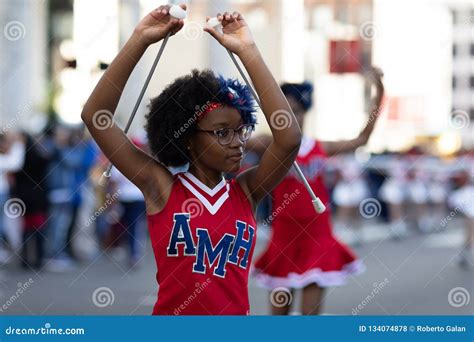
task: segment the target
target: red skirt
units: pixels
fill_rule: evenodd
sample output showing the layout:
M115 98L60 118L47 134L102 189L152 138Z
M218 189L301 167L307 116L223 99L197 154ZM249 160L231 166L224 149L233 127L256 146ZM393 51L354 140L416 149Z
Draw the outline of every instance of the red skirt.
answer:
M362 273L365 269L364 265L349 248L335 238L332 233L329 212L326 212L311 221L304 222L295 220L291 218L276 217L272 224L272 236L265 251L260 256L255 264L254 273L259 286L271 289L278 287L295 288L301 288L314 283L321 287L339 286L344 284L348 276Z

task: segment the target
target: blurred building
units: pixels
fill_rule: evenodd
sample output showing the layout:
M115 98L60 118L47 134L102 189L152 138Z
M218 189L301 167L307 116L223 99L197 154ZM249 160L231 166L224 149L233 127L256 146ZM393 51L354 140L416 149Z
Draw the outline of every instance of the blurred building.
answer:
M0 123L2 132L21 126L25 126L33 130L44 122L44 110L46 106L48 92L47 81L48 47L47 22L48 16L46 1L18 0L1 0L0 5L0 26L1 30L0 43Z
M473 83L473 2L461 0L413 0L409 2L389 0L188 0L188 17L185 28L170 41L153 78L132 129L141 127L149 98L157 95L170 82L194 68L210 68L227 76L238 76L237 72L225 50L202 30L205 18L230 9L239 10L244 14L266 61L278 81L300 82L307 79L315 84L315 104L307 119L306 133L322 139L334 140L354 137L365 123L370 90L362 75L371 64L382 67L385 73L386 95L382 116L368 147L373 151L406 149L427 139L438 153L451 153L461 148L461 143L472 147ZM130 35L138 21L152 9L167 2L151 0L1 0L0 5L0 26L4 34L0 42L0 79L1 83L0 106L2 127L24 126L30 129L40 129L42 120L49 115L69 124L79 124L81 109L99 78ZM149 49L132 74L116 113L118 122L123 125L127 119L160 45L156 44ZM267 130L266 125L260 125L259 130Z
M453 96L452 109L453 120L457 120L462 127L463 139L464 144L474 149L474 125L469 125L474 119L474 16L474 4L471 2L457 2L449 5L452 11L453 23L453 46L452 50L453 62L453 75L452 82Z

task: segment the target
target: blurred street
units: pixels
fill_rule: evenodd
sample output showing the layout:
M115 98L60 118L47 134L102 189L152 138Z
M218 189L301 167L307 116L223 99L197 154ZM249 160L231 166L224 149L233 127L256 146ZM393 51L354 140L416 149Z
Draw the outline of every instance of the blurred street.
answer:
M386 225L369 223L361 232L360 245L354 248L358 256L362 258L367 267L366 272L359 276L351 277L347 285L337 288L330 288L327 293L327 300L322 314L363 315L465 315L474 314L472 299L466 304L466 299L460 294L459 304L465 304L457 308L453 297L454 306L449 303L449 292L457 287L462 287L472 293L474 279L471 271L461 269L458 264L459 247L462 241L462 231L455 222L440 232L428 235L414 234L408 237L402 242L391 239ZM71 272L58 274L49 272L22 272L12 265L2 269L0 288L0 304L6 303L11 295L15 293L19 283L26 283L30 277L35 282L1 314L42 315L82 315L86 314L103 315L149 315L156 298L155 266L151 246L147 246L146 252L138 269L128 270L119 254L113 256L104 254L89 262L83 262L77 270ZM265 290L256 287L253 280L250 284L251 313L255 315L268 314L268 295ZM94 291L102 287L107 287L112 291L113 297L106 298L109 305L102 307L95 305L92 300ZM269 233L262 228L259 232L259 238L256 251L257 255L266 242ZM347 230L338 233L342 239L350 242L352 235ZM384 282L386 283L373 298L367 299L375 287ZM298 293L293 300L297 305L300 299ZM362 309L356 310L358 305L363 305Z

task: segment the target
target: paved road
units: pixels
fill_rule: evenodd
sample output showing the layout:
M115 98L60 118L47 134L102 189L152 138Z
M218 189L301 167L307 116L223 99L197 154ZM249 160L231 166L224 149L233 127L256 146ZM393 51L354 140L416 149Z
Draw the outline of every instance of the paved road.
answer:
M346 286L328 289L326 302L322 313L329 315L354 314L369 315L464 315L473 314L473 267L469 270L462 270L457 264L457 256L463 236L462 229L454 225L444 231L427 235L415 234L401 241L395 241L389 238L386 225L373 224L363 227L361 240L363 244L353 247L359 257L363 259L368 269L363 275L350 278ZM148 243L144 257L138 269L128 270L119 256L105 254L88 262L84 262L75 271L64 273L22 271L17 267L18 259L0 269L0 314L53 315L70 314L146 315L150 314L156 296L155 267L151 248ZM268 292L258 289L252 280L250 286L251 310L254 315L268 314ZM113 293L113 304L101 308L93 304L92 294L100 287L110 288ZM260 253L267 240L268 233L261 229L255 253ZM347 243L354 244L348 231L341 231L336 234ZM28 287L16 297L18 285L24 286L29 282ZM299 304L299 295L295 294L294 303Z

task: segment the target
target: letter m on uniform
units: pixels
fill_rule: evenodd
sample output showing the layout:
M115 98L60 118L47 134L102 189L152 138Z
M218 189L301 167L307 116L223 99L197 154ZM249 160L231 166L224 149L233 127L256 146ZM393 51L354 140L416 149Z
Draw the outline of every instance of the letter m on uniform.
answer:
M196 231L198 238L198 242L196 260L193 266L193 272L206 274L206 268L205 259L207 258L210 268L214 263L218 263L214 268L213 274L224 279L226 271L226 266L231 245L234 239L234 236L226 233L215 246L213 246L207 229L198 228Z

